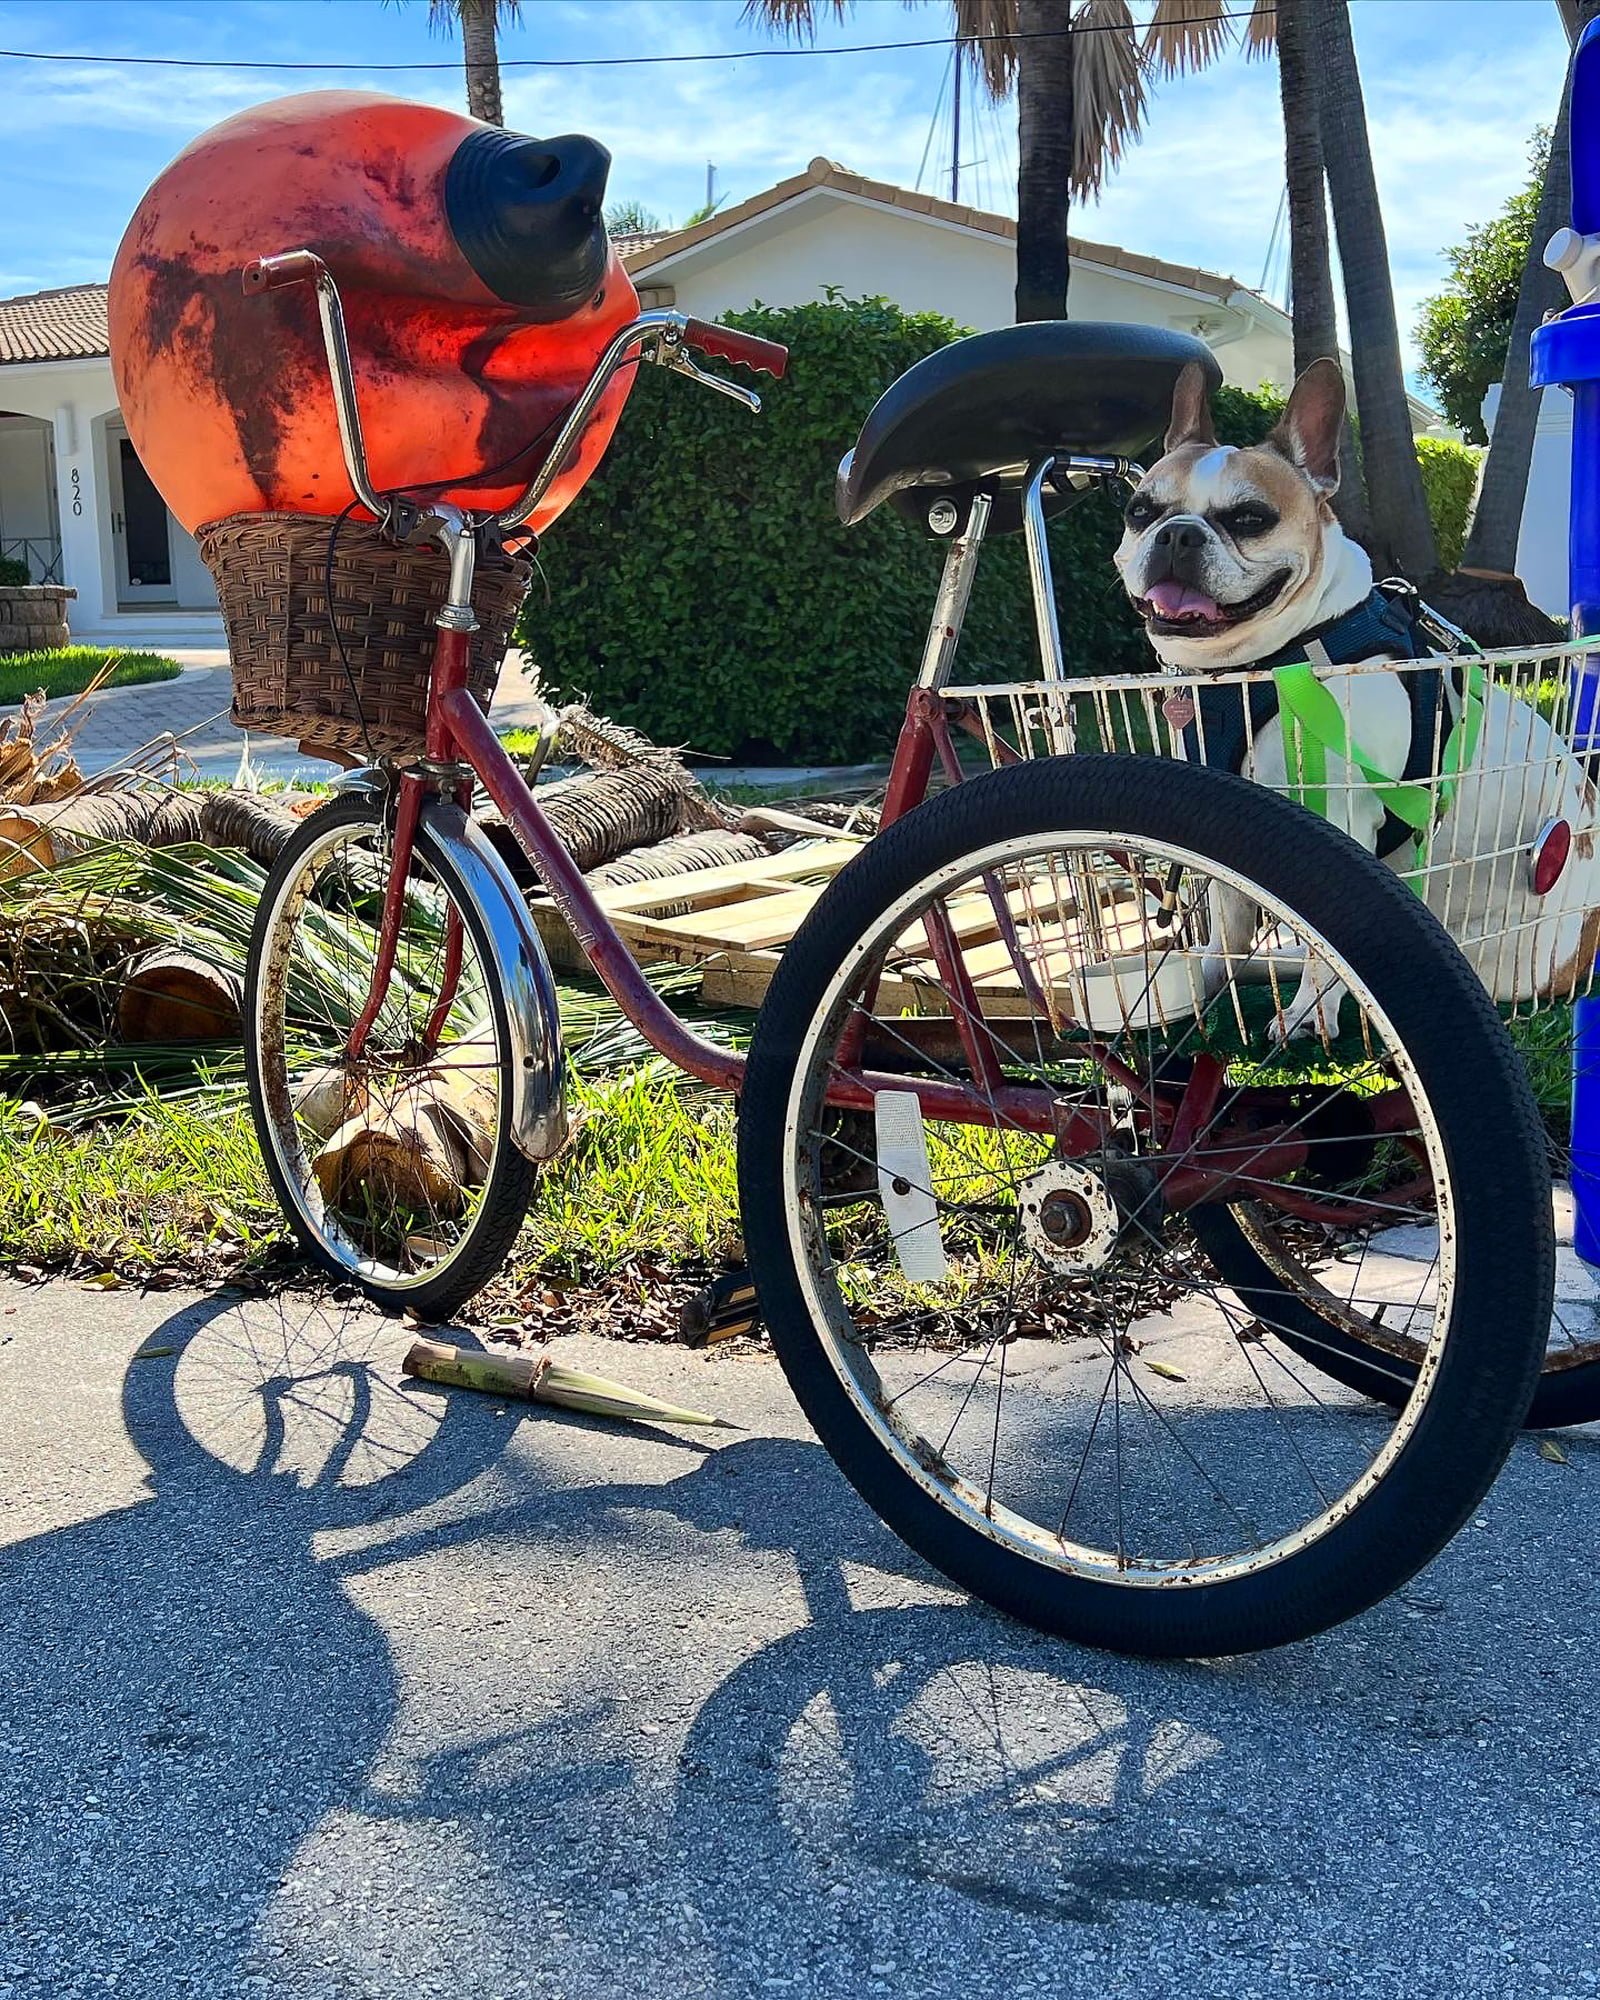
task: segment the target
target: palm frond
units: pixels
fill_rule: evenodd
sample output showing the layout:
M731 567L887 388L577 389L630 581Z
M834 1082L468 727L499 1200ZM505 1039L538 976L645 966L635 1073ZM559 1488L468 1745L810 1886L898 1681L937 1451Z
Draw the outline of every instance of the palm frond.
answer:
M1212 65L1233 43L1234 28L1220 0L1158 0L1144 38L1144 55L1162 74L1169 77L1198 72Z
M1085 0L1074 19L1074 27L1090 31L1073 35L1074 147L1073 192L1082 196L1097 194L1108 171L1119 162L1127 148L1139 138L1146 102L1144 63L1127 0Z
M451 36L459 25L463 9L461 0L428 0L428 25L431 33ZM520 19L522 0L494 0L496 26Z
M1254 0L1252 11L1244 31L1244 40L1247 57L1265 59L1270 57L1276 47L1276 0Z
M741 23L768 28L790 42L811 43L816 39L820 16L831 14L834 19L843 21L850 10L852 0L747 0L740 17Z
M992 97L1003 100L1012 89L1016 74L1020 20L1018 0L952 0L957 41L968 50Z

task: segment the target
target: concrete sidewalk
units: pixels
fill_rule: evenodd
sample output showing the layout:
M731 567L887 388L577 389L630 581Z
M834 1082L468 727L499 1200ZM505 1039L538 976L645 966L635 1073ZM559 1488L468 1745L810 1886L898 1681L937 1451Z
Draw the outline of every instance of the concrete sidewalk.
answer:
M257 776L293 782L324 781L335 774L335 765L303 754L294 742L239 730L229 721L232 687L225 648L169 648L167 656L179 659L185 670L175 679L106 690L85 702L73 741L73 753L86 775L96 775L125 763L133 752L162 736L179 738L185 776L229 780L238 774L245 748ZM524 655L509 653L493 709L498 726L515 727L532 723L538 699L525 674ZM66 698L46 704L47 725L65 713L72 702Z
M407 1330L354 1307L0 1285L0 1991L10 1996L312 2000L598 2000L1143 1995L1199 2000L1362 1995L1431 2000L1590 1995L1600 1988L1600 1738L1594 1722L1600 1439L1572 1433L1560 1466L1523 1441L1476 1525L1400 1597L1320 1640L1243 1662L1150 1666L1045 1640L967 1602L906 1554L844 1486L768 1359L573 1340L563 1356L736 1419L744 1430L701 1437L617 1428L430 1390L399 1375Z

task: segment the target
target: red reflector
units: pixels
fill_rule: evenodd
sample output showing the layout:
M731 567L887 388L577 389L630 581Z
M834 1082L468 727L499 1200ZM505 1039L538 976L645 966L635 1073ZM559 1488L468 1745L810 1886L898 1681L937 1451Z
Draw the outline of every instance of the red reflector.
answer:
M1563 819L1554 819L1543 827L1529 851L1529 877L1533 892L1540 897L1547 894L1559 879L1569 858L1572 841L1572 831L1569 823Z

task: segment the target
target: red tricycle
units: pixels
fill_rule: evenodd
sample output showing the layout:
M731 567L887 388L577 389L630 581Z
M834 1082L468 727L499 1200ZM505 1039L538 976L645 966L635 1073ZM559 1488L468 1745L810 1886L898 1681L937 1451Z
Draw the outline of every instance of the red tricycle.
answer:
M384 1306L448 1316L500 1269L566 1122L557 990L524 898L472 814L480 788L499 809L603 984L654 1051L738 1102L740 1201L750 1266L777 1356L824 1445L883 1520L958 1584L1039 1627L1142 1654L1220 1654L1297 1639L1371 1605L1429 1561L1478 1503L1507 1452L1547 1353L1554 1270L1546 1131L1526 1065L1480 980L1407 882L1297 803L1183 758L1172 676L1066 677L1045 531L1050 514L1088 489L1125 483L1199 343L1158 329L1059 322L974 336L921 363L883 396L840 475L847 520L889 499L949 545L932 623L893 758L881 829L828 885L785 951L745 1049L686 1025L636 965L466 683L477 569L531 515L618 369L655 364L760 407L750 389L705 374L696 355L782 375L782 347L670 311L645 312L615 334L522 498L492 517L373 490L334 278L308 251L254 265L248 284L317 286L349 481L375 522L435 540L450 562L419 752L353 769L282 854L260 900L245 1002L251 1098L272 1183L309 1254ZM1042 674L1024 685L960 687L952 679L965 606L986 534L1024 534ZM464 1176L414 1170L403 1193L371 1148L327 1171L331 1133L373 1101L406 1106L408 1131L477 1135ZM1290 1023L1288 1000L1313 957L1346 994L1337 1022ZM1259 913L1248 939L1208 949L1207 899L1225 890Z

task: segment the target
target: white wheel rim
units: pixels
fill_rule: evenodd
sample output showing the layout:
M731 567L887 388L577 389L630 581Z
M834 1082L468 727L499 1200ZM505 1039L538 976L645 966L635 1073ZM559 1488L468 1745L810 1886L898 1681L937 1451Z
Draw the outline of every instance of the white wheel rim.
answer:
M325 1200L307 1155L292 1103L286 1058L287 975L300 917L327 856L340 846L350 846L379 831L374 821L342 820L306 849L293 876L284 879L270 905L263 905L266 944L259 956L256 987L252 997L255 1051L263 1100L262 1135L286 1186L293 1191L295 1216L322 1251L358 1281L398 1293L414 1292L437 1281L465 1253L474 1232L466 1227L449 1253L419 1269L407 1269L372 1256L342 1227L336 1210ZM505 1138L503 1115L498 1115L484 1185L492 1182ZM460 914L461 907L428 859L435 883ZM490 1023L497 1045L502 1037L491 1006ZM469 925L464 933L470 949L478 949Z

